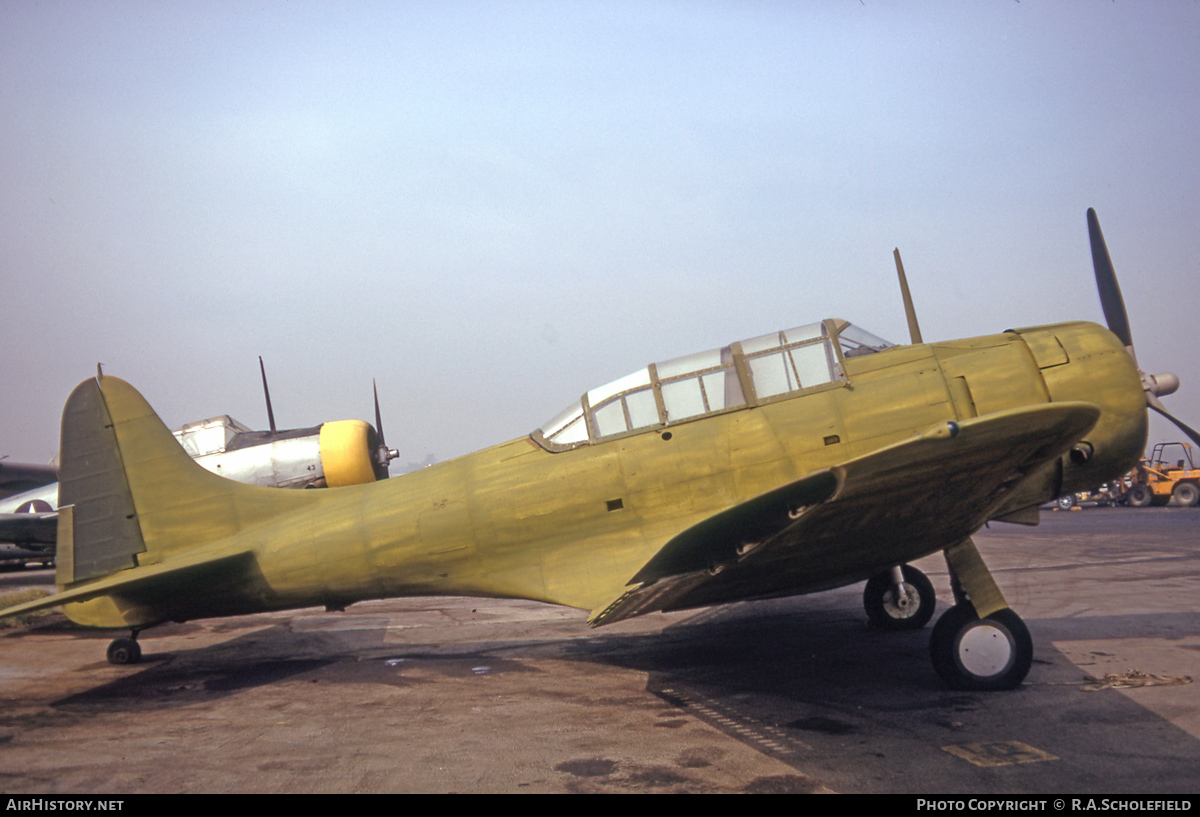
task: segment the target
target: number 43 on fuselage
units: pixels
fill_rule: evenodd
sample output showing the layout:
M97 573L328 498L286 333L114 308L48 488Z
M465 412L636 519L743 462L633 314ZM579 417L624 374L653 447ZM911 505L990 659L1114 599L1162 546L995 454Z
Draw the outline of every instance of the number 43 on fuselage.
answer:
M1085 321L1022 329L957 341L893 346L841 320L828 320L647 367L588 393L532 435L383 482L316 492L287 492L235 484L204 472L184 454L138 392L108 376L81 383L64 409L63 491L75 510L60 517L59 595L0 614L58 603L78 623L138 630L156 623L318 605L336 609L366 599L420 595L465 595L524 598L588 609L594 626L649 612L822 590L868 579L865 600L871 619L886 627L922 627L936 604L930 582L906 563L944 550L957 604L940 618L930 645L935 669L952 686L981 689L1015 687L1029 670L1033 644L971 543L970 535L991 519L1034 524L1039 503L1116 478L1134 466L1145 447L1149 390L1121 334ZM115 660L137 660L136 640L117 639ZM73 459L68 436L94 452L87 463ZM69 529L73 559L61 556Z

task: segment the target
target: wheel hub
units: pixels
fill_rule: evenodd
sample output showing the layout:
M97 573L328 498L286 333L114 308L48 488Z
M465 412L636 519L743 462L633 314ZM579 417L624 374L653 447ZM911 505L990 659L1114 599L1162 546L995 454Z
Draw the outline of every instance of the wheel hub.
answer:
M1008 669L1014 659L1015 654L1013 642L1007 630L993 622L985 620L963 632L958 645L958 660L966 671L978 677L989 677L999 675Z
M916 587L906 582L903 586L903 593L898 592L898 588L894 586L883 595L883 607L892 618L901 619L913 617L919 610L919 595Z

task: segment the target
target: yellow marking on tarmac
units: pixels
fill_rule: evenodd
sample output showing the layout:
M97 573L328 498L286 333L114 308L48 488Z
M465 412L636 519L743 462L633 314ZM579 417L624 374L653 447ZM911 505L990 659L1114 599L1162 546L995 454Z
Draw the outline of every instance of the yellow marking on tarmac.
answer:
M1018 741L999 741L993 742L953 745L941 747L945 751L978 766L985 767L994 767L1044 761L1057 760L1058 757Z

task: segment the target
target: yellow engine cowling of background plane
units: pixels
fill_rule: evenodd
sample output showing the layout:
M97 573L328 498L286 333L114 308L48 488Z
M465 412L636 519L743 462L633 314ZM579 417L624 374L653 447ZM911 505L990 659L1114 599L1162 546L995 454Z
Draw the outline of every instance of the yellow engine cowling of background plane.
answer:
M328 487L341 487L372 482L376 480L373 456L375 445L375 431L369 424L360 420L343 420L324 423L320 429L319 441L321 462Z

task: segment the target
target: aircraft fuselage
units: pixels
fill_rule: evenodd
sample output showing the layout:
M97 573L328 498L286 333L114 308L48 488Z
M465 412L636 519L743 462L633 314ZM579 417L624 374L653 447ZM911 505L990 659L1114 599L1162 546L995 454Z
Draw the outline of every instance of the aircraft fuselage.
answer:
M740 408L555 453L525 437L383 482L305 494L295 510L202 546L200 555L253 551L255 569L193 595L184 588L171 596L108 598L65 605L78 622L103 626L144 626L156 622L324 604L336 608L365 599L415 595L468 595L524 598L590 609L609 600L670 537L720 511L812 473L914 436L937 424L1050 401L1087 401L1103 409L1100 420L1085 439L1090 455L1081 462L1067 455L1040 470L991 514L993 518L1113 479L1130 470L1144 449L1147 420L1138 370L1116 337L1098 325L1080 321L949 342L898 347L844 360L845 380L780 400ZM800 557L801 572L772 593L801 593L860 580L881 569L935 552L953 543L915 537L883 549L866 547L861 558L816 552ZM154 558L171 559L170 546Z

